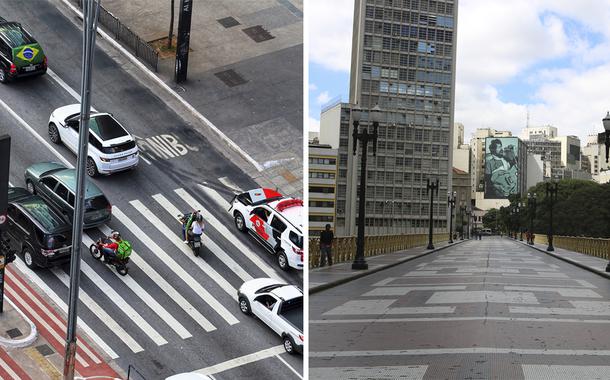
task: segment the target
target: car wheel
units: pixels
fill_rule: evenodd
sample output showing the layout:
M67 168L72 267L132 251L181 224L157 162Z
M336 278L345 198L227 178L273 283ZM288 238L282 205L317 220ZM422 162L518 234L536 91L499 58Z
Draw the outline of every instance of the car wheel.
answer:
M283 343L285 350L288 354L294 354L295 352L295 347L294 343L292 339L289 335L285 335L283 338Z
M244 297L239 297L239 305L240 309L244 314L249 315L251 314L251 311L249 301Z
M33 184L30 180L26 180L26 187L28 191L32 194L36 194L36 192L35 188Z
M279 253L278 251L277 258L278 264L281 269L285 271L287 271L289 268L288 260L286 255L285 252L281 251Z
M27 267L31 269L35 269L36 266L33 261L33 253L31 248L27 247L26 246L23 250L23 253L24 261Z
M56 144L58 144L61 142L61 138L58 130L56 125L54 123L50 123L48 128L48 132L50 139L50 141Z
M235 215L235 224L238 230L242 232L245 232L246 230L245 221L243 216L240 212L236 212Z
M0 83L7 83L8 79L8 77L4 69L0 68Z
M87 158L86 168L87 174L91 177L95 177L99 175L99 172L96 165L94 160L90 157Z

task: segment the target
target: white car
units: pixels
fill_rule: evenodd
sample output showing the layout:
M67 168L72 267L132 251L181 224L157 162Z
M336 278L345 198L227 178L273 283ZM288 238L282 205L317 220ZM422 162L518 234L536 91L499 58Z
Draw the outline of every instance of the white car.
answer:
M268 326L282 338L285 350L290 354L303 352L304 337L303 332L303 295L302 290L293 285L269 278L260 278L245 282L238 290L238 301L240 309L244 314L253 314Z
M111 114L105 113L99 113L92 109L89 125L89 138L88 155L86 169L89 176L93 177L99 174L110 174L136 167L139 162L139 152L135 140ZM74 104L58 108L51 113L48 125L48 132L51 141L57 144L61 142L77 155L78 149L80 114L81 104Z
M275 190L264 188L258 188L236 195L232 201L229 210L234 219L236 227L243 232L248 231L272 253L277 255L277 262L281 269L287 270L291 267L299 270L303 270L303 201L295 198L286 198Z

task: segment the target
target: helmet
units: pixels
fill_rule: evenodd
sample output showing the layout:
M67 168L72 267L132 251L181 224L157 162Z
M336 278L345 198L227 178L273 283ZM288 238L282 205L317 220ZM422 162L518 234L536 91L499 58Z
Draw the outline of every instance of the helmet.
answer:
M203 217L200 213L199 215L198 213L196 221L197 220L199 222L203 222Z
M119 232L115 231L114 230L111 234L111 237L116 240L121 240L121 236Z

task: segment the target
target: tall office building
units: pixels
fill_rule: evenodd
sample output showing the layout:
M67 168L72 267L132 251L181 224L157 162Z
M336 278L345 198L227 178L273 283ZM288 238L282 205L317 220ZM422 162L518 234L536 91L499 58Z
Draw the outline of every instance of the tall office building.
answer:
M436 232L447 232L447 192L451 182L451 150L454 103L457 1L411 0L356 0L355 5L350 92L350 104L342 104L337 118L339 131L336 225L338 235L356 235L358 211L358 193L360 166L360 147L356 156L352 154L352 127L351 108L355 103L362 109L361 128L369 126L368 111L378 104L382 111L376 157L372 156L370 144L367 170L366 211L366 234L422 233L427 231L429 215L429 198L426 194L426 179L440 180L440 189L433 208Z

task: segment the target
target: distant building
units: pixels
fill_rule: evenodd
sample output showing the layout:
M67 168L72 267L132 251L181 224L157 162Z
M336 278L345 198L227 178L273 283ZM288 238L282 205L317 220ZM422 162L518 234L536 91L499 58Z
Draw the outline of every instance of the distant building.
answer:
M557 128L549 125L545 126L533 127L527 127L522 130L520 137L523 141L524 140L551 139L557 136Z
M603 138L600 142L598 134L589 135L587 139L587 144L582 149L582 154L588 162L588 171L596 182L603 183L607 183L610 172L610 164L606 163L605 158L605 146L603 142ZM583 167L583 171L585 171L587 167Z
M465 172L470 173L471 169L470 167L472 158L472 153L471 152L470 145L464 143L464 126L460 123L455 123L454 126L453 167Z
M540 154L532 154L528 153L527 158L528 161L527 166L527 181L526 188L528 189L534 186L539 183L544 181L544 165L542 157Z
M332 149L329 145L309 144L309 202L308 207L309 219L309 236L319 236L320 231L323 230L326 224L330 224L333 229L335 224L335 200L336 186L337 164L337 149Z
M480 128L476 130L474 137L470 141L471 161L470 165L471 183L471 199L477 199L476 193L479 192L483 193L484 189L484 175L485 163L484 161L486 152L485 151L485 139L489 137L511 137L512 133L509 131L499 131L489 128Z

